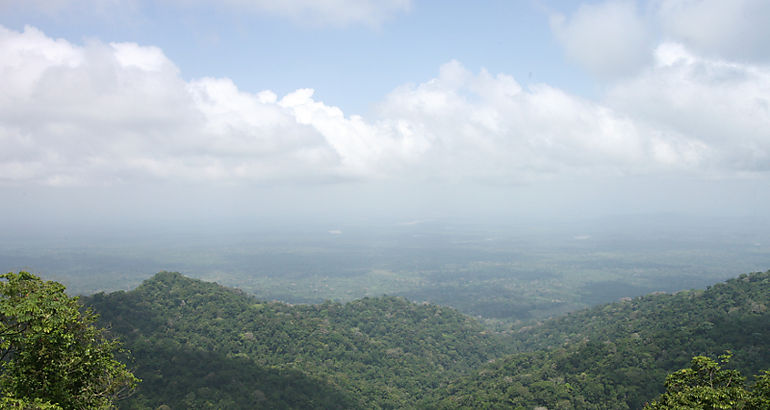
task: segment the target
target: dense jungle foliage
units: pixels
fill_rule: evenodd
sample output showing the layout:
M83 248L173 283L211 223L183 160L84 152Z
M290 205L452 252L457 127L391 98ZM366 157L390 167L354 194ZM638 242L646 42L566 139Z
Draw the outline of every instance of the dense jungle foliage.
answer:
M526 352L506 357L484 367L471 376L450 385L447 397L436 396L443 407L475 406L481 403L494 407L519 406L523 407L542 406L550 408L639 408L663 391L666 374L686 365L694 355L716 356L728 350L734 353L733 365L748 375L770 367L770 272L749 274L712 286L704 291L687 291L674 294L655 294L596 307L516 330L515 343Z
M95 318L88 309L82 309L76 298L72 298L65 294L65 287L57 282L45 281L29 272L0 274L0 408L35 409L65 409L110 408L113 402L130 393L138 381L113 355L120 349L119 343L106 337L103 330L93 325Z
M94 295L86 301L100 313L102 322L123 339L135 358L135 373L144 380L136 395L124 403L125 407L170 405L176 407L247 408L258 402L267 407L402 407L415 403L425 394L493 358L514 351L500 336L489 333L476 321L449 308L426 304L415 304L396 297L367 298L344 304L329 302L317 305L291 305L274 302L262 302L241 292L185 277L177 273L162 272L133 291Z
M177 273L162 272L133 291L94 295L84 301L101 315L101 321L131 349L133 361L129 366L143 381L134 396L120 403L123 408L155 408L164 404L174 408L427 408L518 408L640 408L664 392L666 375L687 365L693 356L705 355L714 357L729 350L735 355L730 365L744 374L757 374L770 367L770 272L744 275L704 290L650 295L601 306L522 327L500 334L486 330L480 323L449 308L428 304L416 304L397 297L366 298L343 304L292 305L260 301L237 290L183 277Z
M703 356L698 356L693 358L689 367L670 374L666 379L665 385L666 391L650 404L645 405L645 409L653 410L660 409L680 409L685 408L762 410L770 408L770 371L766 370L755 376L756 381L751 389L746 389L745 378L738 370L724 368L729 362L731 354L720 355L718 362Z

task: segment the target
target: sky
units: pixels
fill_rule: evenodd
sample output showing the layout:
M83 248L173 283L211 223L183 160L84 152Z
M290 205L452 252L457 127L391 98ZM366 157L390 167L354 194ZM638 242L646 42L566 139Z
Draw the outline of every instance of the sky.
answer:
M534 218L672 214L768 220L770 188L770 2L759 0L548 1L286 0L279 2L259 0L0 0L0 223L7 232L44 232L48 229L121 229L140 226L215 224L247 225L318 222L332 227L376 217L411 222L427 218L484 217L502 221Z

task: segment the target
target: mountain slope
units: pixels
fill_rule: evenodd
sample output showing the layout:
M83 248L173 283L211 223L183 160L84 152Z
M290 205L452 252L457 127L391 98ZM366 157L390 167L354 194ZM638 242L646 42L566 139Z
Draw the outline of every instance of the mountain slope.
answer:
M684 366L695 355L717 356L727 350L734 352L733 364L745 374L757 374L760 369L770 368L770 272L747 274L702 291L687 291L672 295L656 294L596 307L547 321L537 326L519 329L515 337L520 349L530 351L506 357L484 367L471 376L454 383L433 398L447 408L484 405L491 407L524 407L545 406L549 408L638 408L661 392L666 374Z
M416 304L394 297L367 298L344 304L328 302L320 305L291 305L259 301L238 291L184 277L177 273L162 272L133 291L94 295L84 301L101 315L101 321L124 340L126 347L133 352L137 376L146 380L135 395L125 406L175 404L185 407L223 404L233 397L252 397L254 390L262 390L265 407L329 407L329 402L341 407L400 407L413 403L430 391L495 357L511 351L498 337L489 334L475 321L451 309L427 304ZM201 383L201 374L212 380L226 380L224 362L232 362L249 372L257 385L245 385L241 391L229 383ZM261 389L259 381L270 381L273 393L282 382L290 383L296 377L299 394L290 395L296 402L284 402ZM210 367L202 366L201 362L212 363Z
M344 304L293 305L260 301L237 290L183 277L177 273L162 272L133 291L98 295L85 299L132 351L137 376L145 379L134 398L120 405L125 408L154 408L164 404L177 408L397 408L409 407L470 408L531 408L542 405L548 408L607 409L638 408L661 393L666 374L685 366L694 355L716 356L729 349L734 353L732 364L747 375L770 367L770 272L747 274L704 290L645 296L580 311L531 326L514 329L507 339L485 331L477 322L448 308L427 304L416 304L394 297L367 298Z

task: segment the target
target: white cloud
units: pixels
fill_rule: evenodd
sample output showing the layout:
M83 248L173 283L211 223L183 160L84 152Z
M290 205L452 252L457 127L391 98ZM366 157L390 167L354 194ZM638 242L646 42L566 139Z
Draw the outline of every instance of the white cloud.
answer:
M612 74L634 72L611 82L603 105L622 115L639 129L646 129L644 139L654 159L660 163L681 164L706 174L717 175L764 172L770 169L770 69L763 63L770 55L766 42L770 35L770 2L748 0L724 1L714 0L660 0L647 5L648 9L641 14L631 2L608 2L582 6L568 18L556 15L552 19L552 28L568 54L596 75L606 78ZM654 47L650 33L656 32L663 42ZM644 55L652 56L650 61L639 60Z
M24 178L33 182L54 183L104 183L139 177L212 178L233 172L237 165L217 156L216 148L222 144L220 135L205 131L212 126L193 91L195 84L188 84L179 78L177 68L157 49L128 43L107 45L94 42L82 48L61 40L49 39L37 30L27 27L23 33L0 29L0 49L3 57L0 63L0 122L3 151L2 160L32 171L2 174L4 180Z
M770 171L770 67L737 63L719 59L699 57L677 43L664 43L656 49L656 64L637 77L616 85L608 94L608 104L620 111L630 113L636 121L652 124L658 129L668 130L710 147L712 157L708 164L720 172L729 169L740 171Z
M568 17L561 14L553 14L550 19L552 29L558 41L563 45L567 56L598 76L611 78L631 74L650 59L651 36L645 21L638 15L634 1L610 1L605 3L581 5L575 13Z
M293 178L312 179L373 177L382 170L396 165L419 146L398 123L369 124L359 117L345 117L339 109L312 100L312 90L299 90L280 99L270 91L255 94L243 93L228 79L205 78L187 83L181 79L177 68L159 49L126 43L76 45L47 37L38 30L28 27L21 33L0 27L0 144L4 148L0 155L7 169L0 176L5 182L70 183L108 183L139 178L186 180L267 180Z
M478 76L468 72L456 61L442 67L440 77L419 85L402 87L390 94L383 104L382 115L404 121L430 144L421 165L427 175L440 175L446 178L478 178L494 180L518 181L553 176L600 173L618 174L644 172L661 167L694 165L701 149L697 144L689 144L675 133L663 133L637 124L610 109L542 84L525 91L511 76L501 75L493 76L483 70ZM664 147L668 155L659 154Z
M185 182L212 181L220 183L293 181L301 183L347 179L362 180L475 181L501 183L594 176L688 172L766 172L770 147L770 75L766 68L703 58L674 43L657 48L655 65L635 77L617 82L604 104L583 99L542 83L525 89L512 76L470 72L457 61L442 66L436 79L395 89L380 103L377 118L346 116L342 110L314 99L312 89L300 89L280 97L269 90L254 94L243 92L228 78L203 78L188 82L181 79L177 67L157 48L128 43L78 45L50 38L29 26L24 32L0 29L0 184L85 185L149 181Z
M575 12L568 16L553 12L550 17L551 29L555 37L563 47L566 55L591 73L603 79L614 79L631 74L651 62L653 53L659 41L680 43L700 55L734 61L755 62L767 62L770 58L770 49L767 45L767 40L770 36L770 2L763 0L658 0L645 4L645 9L638 10L633 0L610 0L593 4L581 4Z
M680 42L701 53L723 58L750 61L767 61L770 57L770 49L767 45L767 40L770 36L770 2L763 0L660 0L658 6L658 16L664 31L664 36L672 40Z

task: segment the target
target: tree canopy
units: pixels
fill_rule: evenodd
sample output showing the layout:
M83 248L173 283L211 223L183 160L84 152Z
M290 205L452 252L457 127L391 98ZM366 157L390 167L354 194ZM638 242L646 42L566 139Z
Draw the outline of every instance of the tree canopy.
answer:
M136 354L136 374L146 380L132 398L121 403L124 408L155 408L163 404L193 408L273 408L511 408L638 409L663 393L665 375L687 366L692 356L710 356L729 350L736 353L730 365L748 375L768 367L768 363L770 272L744 275L705 290L651 295L606 305L499 334L452 309L430 304L417 304L395 297L366 298L346 303L329 302L313 305L295 305L262 301L240 291L163 271L134 290L92 296L83 300L101 314L101 318Z
M120 349L119 342L108 339L103 330L92 325L96 318L90 309L82 309L77 299L67 295L62 284L51 281L44 281L32 274L25 272L0 274L0 390L3 407L27 408L30 404L38 408L55 408L72 409L109 407L113 401L132 390L139 380L114 358L114 353Z
M702 356L697 356L692 359L690 367L674 372L667 377L665 382L666 392L654 401L645 407L645 409L688 409L692 408L711 409L766 409L770 404L770 373L766 370L756 377L757 381L753 390L748 390L745 385L745 379L738 370L724 368L728 363L731 356L729 353L719 357L719 361L715 361L708 357Z
M654 294L596 307L514 330L513 341L521 347L522 352L500 358L478 369L470 375L448 384L444 395L434 395L442 408L531 408L535 407L585 409L603 408L636 409L663 393L666 375L685 367L693 356L713 356L728 350L736 353L729 365L745 374L757 374L770 365L770 328L767 324L770 317L770 272L757 272L740 276L702 291L685 291L674 294Z
M402 298L386 296L362 299L347 303L328 302L316 305L293 305L259 300L242 292L169 272L161 272L132 291L93 295L84 301L101 314L100 320L123 338L136 357L136 374L145 380L124 406L155 408L163 404L188 408L254 408L255 403L264 408L410 408L432 389L479 366L494 357L508 353L501 338L485 330L480 323L450 308L427 304L416 304Z

